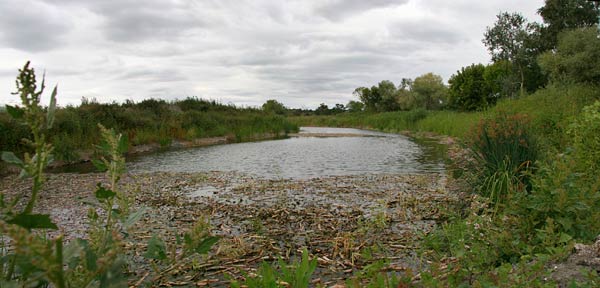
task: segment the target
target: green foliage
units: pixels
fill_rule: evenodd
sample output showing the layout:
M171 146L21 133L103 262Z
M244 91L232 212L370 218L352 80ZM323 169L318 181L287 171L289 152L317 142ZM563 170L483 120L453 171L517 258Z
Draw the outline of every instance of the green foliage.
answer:
M231 287L243 287L241 286L252 288L257 287L281 287L304 288L310 287L311 277L317 266L317 259L315 258L309 260L308 250L304 249L300 260L287 264L281 259L277 262L278 267L270 265L266 262L263 262L257 272L257 276L247 276L244 282L241 284L236 281L231 282Z
M547 25L543 31L544 36L549 45L548 49L556 47L558 36L560 32L571 29L587 27L591 27L598 23L598 17L600 12L597 5L594 5L593 1L581 0L546 0L545 5L538 10L538 13L542 16L543 20Z
M386 271L390 264L383 260L379 260L364 267L353 276L346 281L346 286L354 288L364 287L375 288L392 288L409 286L411 277L400 277L395 273Z
M52 222L49 215L43 214L19 214L14 217L6 222L6 223L10 224L14 224L28 230L35 229L58 229L57 225Z
M600 137L597 136L600 135L600 101L596 101L591 105L584 107L582 113L569 126L567 132L572 141L574 151L573 156L578 164L577 166L579 171L587 174L592 177L600 171Z
M545 83L545 78L541 75L535 59L545 48L541 34L542 26L537 23L528 23L526 19L519 13L513 13L503 12L497 15L497 20L492 27L488 27L485 32L483 41L491 55L494 62L503 61L509 61L514 69L515 78L519 79L520 94L524 95L526 89L532 92Z
M168 276L168 272L185 267L190 267L190 263L196 263L199 257L208 253L220 238L211 235L211 226L207 219L201 218L188 230L181 234L177 235L177 241L174 243L167 242L157 235L153 235L148 242L146 250L143 256L150 261L150 264L153 269L154 275L153 279L156 281Z
M496 62L486 66L483 76L486 86L489 91L488 98L491 98L489 103L495 103L496 100L500 98L505 98L509 97L514 98L516 93L514 92L518 91L518 81L512 71L515 70L509 61L503 60L505 61L496 61Z
M396 98L396 93L397 91L395 86L390 80L385 80L380 82L377 86L373 86L370 88L362 87L356 88L353 94L359 98L364 105L366 111L376 112L393 111L398 109Z
M363 111L364 109L365 108L363 103L358 101L351 100L351 102L350 100L346 106L348 111L349 112L354 113Z
M450 78L449 82L450 86L450 92L449 103L452 108L464 111L470 111L481 110L490 106L493 105L496 99L490 90L490 88L484 77L486 69L484 65L480 64L473 64L470 66L464 67Z
M530 186L529 178L538 155L536 144L529 130L529 119L525 115L517 114L512 115L500 114L494 118L482 120L472 132L469 143L478 169L474 179L478 179L478 192L487 197L495 204L502 204L515 193L526 192Z
M370 88L362 87L356 88L353 94L364 104L364 109L351 108L350 111L364 110L370 112L387 112L401 110L423 109L434 110L440 109L446 105L448 93L447 89L442 80L441 76L432 73L428 73L418 77L413 81L405 78L397 89L392 81L385 80Z
M544 71L549 74L551 79L556 82L595 83L600 82L600 39L598 39L598 31L593 28L588 28L584 29L577 29L565 32L559 35L556 51L550 51L540 56L539 62Z
M415 93L416 103L417 107L423 108L429 110L437 110L444 106L447 101L447 88L444 84L441 76L430 73L426 73L414 79L410 90Z
M168 102L161 100L148 99L138 103L128 102L122 104L112 103L101 104L93 100L84 99L79 107L69 106L55 109L55 120L47 136L49 141L53 143L56 159L71 162L80 160L80 155L94 145L96 140L102 137L96 125L100 124L124 135L132 146L153 143L169 146L174 140L191 140L204 137L220 137L224 136L241 141L253 140L264 135L284 135L290 132L297 131L298 127L293 125L280 115L267 113L253 108L241 108L195 98L189 98L180 101ZM21 139L31 137L31 130L14 119L6 112L0 112L0 132L4 133L0 141L0 150L11 151L20 156L27 152L32 153L32 147L22 145Z
M318 115L330 115L331 113L329 107L325 103L321 103L317 109L315 109L315 114Z
M270 99L265 102L262 106L262 110L268 113L283 115L285 114L287 109L286 108L283 104L273 99Z

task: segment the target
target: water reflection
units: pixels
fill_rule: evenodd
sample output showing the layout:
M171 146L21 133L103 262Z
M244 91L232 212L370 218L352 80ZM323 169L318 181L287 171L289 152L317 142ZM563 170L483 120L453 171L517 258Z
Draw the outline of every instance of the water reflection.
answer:
M246 173L266 178L292 178L299 179L326 176L350 175L370 173L403 173L438 172L444 169L443 157L438 154L429 152L427 145L421 146L403 136L356 129L303 127L300 134L309 135L319 134L320 137L297 137L280 140L222 145L163 152L138 158L128 164L129 170L133 172L168 171L184 172L199 171L232 171ZM342 137L322 137L324 134L335 134Z

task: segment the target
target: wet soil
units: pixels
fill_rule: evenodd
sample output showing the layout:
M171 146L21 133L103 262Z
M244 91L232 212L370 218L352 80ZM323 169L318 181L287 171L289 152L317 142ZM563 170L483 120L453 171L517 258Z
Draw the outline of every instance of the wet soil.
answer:
M135 207L148 207L147 212L127 238L131 259L130 277L132 285L149 281L156 286L192 285L205 286L228 286L230 279L240 279L246 273L254 271L262 261L295 258L304 247L312 257L317 257L319 265L313 277L315 285L330 286L340 284L367 265L381 259L388 259L390 270L402 272L407 270L418 271L428 264L420 261L416 254L418 239L433 227L445 210L450 209L460 200L456 193L450 192L445 175L437 173L410 175L371 175L324 177L302 180L264 180L241 174L217 172L201 173L161 173L129 174L121 180L120 190L135 194ZM106 182L104 174L64 174L50 174L37 206L38 212L50 214L68 241L77 237L85 238L87 212L93 199L94 188L98 182ZM154 233L172 242L199 219L210 219L211 233L222 237L208 255L158 276L149 276L150 268L142 257L148 240ZM0 179L0 192L9 196L30 189L28 182L11 177Z

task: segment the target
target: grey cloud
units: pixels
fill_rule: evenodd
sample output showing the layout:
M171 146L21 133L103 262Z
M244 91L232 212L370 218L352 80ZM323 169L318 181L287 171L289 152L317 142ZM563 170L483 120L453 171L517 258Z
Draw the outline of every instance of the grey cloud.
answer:
M414 41L419 42L419 45L428 44L455 44L458 42L467 40L466 38L458 33L449 26L433 19L423 19L418 21L407 21L399 22L389 27L391 35L400 41Z
M64 42L64 34L68 32L72 27L72 23L70 23L68 17L64 17L60 11L51 6L34 1L22 1L6 0L0 2L0 11L2 11L2 17L0 17L0 39L4 47L8 47L30 52L37 52L50 50L60 47Z
M114 77L120 80L150 81L153 83L168 82L183 81L188 79L180 71L173 69L156 68L146 67L139 68L131 68L127 69L122 73Z
M400 5L405 4L409 2L409 0L373 0L369 1L361 0L330 0L323 5L317 8L317 13L331 20L337 21L351 15L358 13L367 11L373 9Z
M202 19L202 9L197 2L149 0L143 2L132 0L109 1L95 0L59 0L55 1L43 0L49 3L65 9L72 6L82 7L100 16L103 21L101 28L108 39L118 42L126 42L130 43L151 40L158 40L165 41L172 40L184 34L189 30L206 25Z
M109 39L120 42L128 42L143 41L151 39L169 40L179 36L192 27L200 25L199 21L187 17L184 12L177 9L163 11L160 6L155 9L142 8L132 9L124 9L117 11L110 11L104 10L105 24L105 33Z
M485 26L493 22L495 13L526 6L533 14L544 0L526 1L517 0L491 1L459 0L455 1L433 0L407 0L282 0L117 0L0 0L0 46L20 49L0 49L0 95L8 95L14 85L15 69L9 63L22 57L29 57L48 71L48 79L61 85L61 98L78 100L82 96L98 97L100 101L106 101L155 97L171 99L177 97L196 96L249 105L260 105L267 99L274 98L291 107L308 106L313 108L320 103L343 103L352 98L352 92L356 87L374 85L385 78L397 83L404 77L413 78L429 71L448 77L462 66L475 62L485 62L489 58L480 40ZM0 102L10 101L15 98L0 98Z

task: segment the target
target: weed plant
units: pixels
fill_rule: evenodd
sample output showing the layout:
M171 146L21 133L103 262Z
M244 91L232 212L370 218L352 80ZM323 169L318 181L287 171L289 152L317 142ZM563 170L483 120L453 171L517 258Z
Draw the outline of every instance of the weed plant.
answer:
M246 279L242 282L232 281L231 287L241 287L258 288L271 287L275 288L279 287L308 288L311 284L311 277L317 266L317 258L309 259L308 251L305 248L302 253L301 258L297 261L293 261L289 264L280 259L277 261L277 265L271 265L267 262L263 262L254 276L246 275Z
M21 107L7 106L7 111L16 123L23 123L30 131L31 139L26 138L22 140L34 154L25 151L23 159L8 151L2 152L2 160L19 168L21 177L31 179L32 187L29 195L17 195L10 199L0 193L0 287L127 287L127 259L124 242L129 234L128 231L138 219L142 217L145 209L134 210L130 205L134 198L120 190L118 183L125 170L125 160L122 155L127 147L126 138L112 129L106 129L101 124L99 132L103 140L98 147L101 158L93 163L100 169L106 172L109 182L108 186L98 184L94 194L97 201L88 213L89 226L87 239L74 239L64 247L62 234L53 238L49 238L48 230L59 229L47 214L35 214L35 204L45 182L44 169L52 159L53 146L48 143L48 136L54 123L57 88L52 91L50 102L50 106L44 109L40 104L41 96L45 87L43 79L38 90L34 69L27 62L17 77L17 87L22 103ZM218 239L209 235L205 224L201 223L185 234L172 251L171 267L179 267L191 255L207 253ZM167 246L157 236L150 240L146 254L149 259L165 260L168 254L163 248ZM169 269L160 267L154 280L159 280Z

